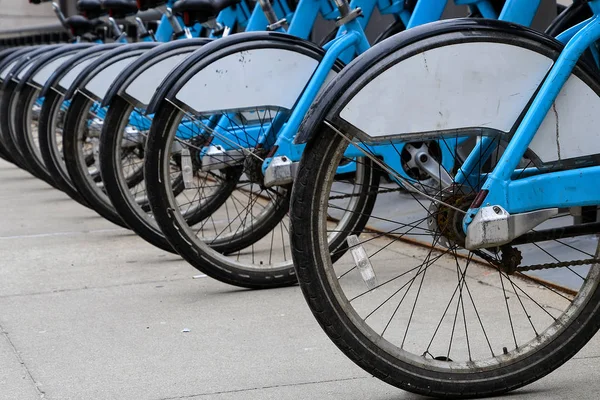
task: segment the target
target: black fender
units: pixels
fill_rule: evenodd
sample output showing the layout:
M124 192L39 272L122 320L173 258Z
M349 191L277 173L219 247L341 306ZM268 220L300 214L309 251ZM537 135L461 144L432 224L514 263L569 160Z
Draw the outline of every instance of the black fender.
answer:
M57 48L64 47L64 44L57 45L52 45L42 46L23 55L3 79L2 84L5 89L7 84L7 83L13 80L17 81L19 79L19 75L22 70L28 67L30 67L33 62L44 53L54 50Z
M158 88L147 109L148 114L155 113L161 101L165 98L172 100L174 96L189 79L208 64L228 54L237 52L240 44L253 42L253 45L259 46L262 44L268 44L269 46L294 47L300 51L312 52L314 54L325 54L324 50L316 45L307 41L290 35L277 32L247 32L245 33L240 33L208 43L193 53L173 71L169 75Z
M128 65L133 57L139 56L154 47L160 44L156 42L141 42L121 46L103 54L91 63L78 75L65 93L65 100L71 99L76 92L80 91L87 96L96 100L101 101L108 88L108 84L113 82L116 77L122 70L115 71L109 70L109 67L121 67L118 62L122 61ZM106 79L98 85L94 78ZM126 66L122 64L122 69ZM97 91L95 86L98 86Z
M70 57L80 51L95 45L91 43L77 43L55 49L44 54L37 58L30 67L21 77L18 82L16 90L19 91L27 84L31 85L40 89L42 88L45 82L56 68L66 61L66 57ZM40 76L36 78L37 74L42 74L43 77Z
M9 47L11 48L7 48L0 50L0 62L6 57L7 57L14 52L21 49L22 48L16 47Z
M351 96L367 84L371 80L359 78L368 70L384 59L400 49L435 36L455 32L464 32L466 36L471 31L494 31L516 36L545 44L559 52L563 46L560 42L545 34L519 25L502 21L470 18L457 19L435 22L410 29L389 38L376 45L352 61L341 74L337 76L319 96L311 107L304 120L294 141L297 144L307 143L318 130L313 128L317 127L324 119L333 118L329 111L340 109L350 100ZM348 94L348 89L360 79L362 85ZM597 75L589 64L584 64L587 68L586 72L593 76ZM333 104L333 107L325 107L321 105Z
M101 104L103 107L108 105L116 94L123 97L135 106L144 108L148 102L141 101L137 96L129 95L126 91L129 86L137 79L144 79L143 75L153 66L166 59L185 54L190 54L200 47L213 40L205 38L195 38L193 39L179 40L162 44L148 51L142 55L125 68L119 76L111 84ZM152 76L153 81L151 86L159 86L163 77Z
M0 81L6 77L12 68L18 61L18 59L27 53L35 50L40 46L30 46L28 47L18 48L17 50L8 55L0 61Z
M70 72L75 75L79 68L83 69L83 65L87 61L99 57L99 55L110 50L123 45L120 43L113 43L109 44L103 44L95 46L79 51L78 53L58 67L47 80L40 92L40 97L45 97L49 90L53 89L63 94L67 88L61 87L60 82Z

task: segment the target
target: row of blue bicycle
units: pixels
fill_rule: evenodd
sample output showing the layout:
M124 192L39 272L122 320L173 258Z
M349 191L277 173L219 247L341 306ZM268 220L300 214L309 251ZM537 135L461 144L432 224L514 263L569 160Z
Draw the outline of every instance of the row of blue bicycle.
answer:
M0 49L0 156L50 184L117 225L128 228L153 245L180 255L195 268L225 283L258 290L300 284L308 304L327 335L352 360L373 375L397 387L423 395L457 398L493 396L522 387L552 372L579 351L600 327L600 258L597 177L600 172L600 0L576 0L567 7L559 6L557 17L544 33L529 28L542 0L453 0L468 11L464 18L440 21L448 0L178 0L78 0L79 15L66 18L54 3L58 18L72 36L72 43ZM375 12L388 17L392 24L379 27L377 40L369 41L364 30ZM138 13L152 8L162 16L156 32L150 31ZM319 18L331 22L331 32L318 41L315 26ZM123 33L125 25L135 25L139 36L133 40Z

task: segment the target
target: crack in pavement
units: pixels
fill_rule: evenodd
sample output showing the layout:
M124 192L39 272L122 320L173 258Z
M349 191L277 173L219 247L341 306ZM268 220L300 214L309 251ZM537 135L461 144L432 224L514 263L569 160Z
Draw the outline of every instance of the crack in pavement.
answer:
M189 399L195 397L211 396L214 395L235 393L269 389L309 385L325 383L340 382L358 380L369 379L373 377L369 376L363 376L361 377L353 377L347 378L305 382L284 384L250 388L230 390L203 393L171 397L160 398L159 400L172 400Z
M0 240L28 239L29 238L40 238L64 236L69 236L87 234L108 233L121 232L129 232L123 228L110 228L108 229L101 229L91 230L75 231L55 232L32 234L23 235L5 236L0 236Z
M113 288L124 287L148 284L162 283L177 282L187 280L192 280L192 277L186 277L182 278L176 278L170 279L154 280L139 282L134 282L101 286L87 286L76 288L58 289L49 291L25 293L5 295L0 295L0 299L4 299L16 297L36 296L68 292L73 292L89 290L108 289Z
M575 360L582 360L593 359L600 358L600 355L596 355L592 356L585 356L577 357L573 357L568 361Z
M39 396L42 399L46 398L46 393L41 389L39 385L34 378L31 372L20 355L14 344L10 338L8 332L4 329L2 325L0 325L0 332L5 339L9 346L12 350L17 360L20 364L29 380L31 382Z

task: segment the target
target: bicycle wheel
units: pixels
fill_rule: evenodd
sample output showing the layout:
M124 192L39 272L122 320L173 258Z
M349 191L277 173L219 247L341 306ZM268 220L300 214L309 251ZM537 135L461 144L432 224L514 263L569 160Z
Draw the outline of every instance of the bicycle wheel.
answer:
M116 96L111 102L104 123L103 132L100 138L100 163L102 175L106 191L114 207L127 224L139 235L150 243L166 251L175 252L154 220L148 200L145 180L140 175L143 171L146 141L148 136L148 132L153 119L139 112L128 102L120 96ZM179 195L183 190L183 180L179 177L173 181L175 196ZM171 167L180 172L180 165L175 164ZM131 179L132 175L142 179ZM188 215L194 214L194 209Z
M79 193L72 183L66 168L63 155L63 135L65 114L69 106L64 100L64 96L53 90L49 90L44 99L40 113L39 124L39 146L41 155L48 172L57 186L71 198L84 206L88 206L85 200Z
M492 170L510 138L509 133L562 48L560 44L540 34L500 23L463 21L432 24L388 40L385 49L369 51L342 73L317 102L299 134L311 138L304 153L294 187L291 210L293 255L301 287L311 310L329 337L349 358L371 374L399 388L424 395L456 398L490 396L519 388L548 374L578 352L599 328L600 249L597 228L586 226L569 238L563 234L565 227L573 227L573 219L567 210L536 228L536 234L527 234L498 249L466 251L462 220L482 182L455 183L454 174L461 169L462 161L479 139L491 139L477 168L481 177ZM396 179L376 192L377 202L361 235L346 235L352 249L336 261L327 246L327 237L334 232L329 216L337 206L335 171L342 159L357 151ZM454 169L442 170L452 181L438 186L436 196L405 188L413 183L401 177L402 161L379 157L386 145L401 154L407 140L456 147ZM600 87L592 70L580 61L564 97L576 101L584 92L597 106ZM539 141L520 163L515 180L528 168L538 167ZM548 133L559 123L548 116ZM519 87L524 97L515 96L511 83ZM553 110L568 119L560 104ZM409 103L421 108L419 113L410 112ZM494 109L489 115L483 111L488 105ZM443 120L449 115L464 120ZM410 90L413 82L421 91ZM442 130L451 124L457 129Z
M7 153L8 153L15 164L26 171L39 178L42 179L31 171L27 162L24 158L17 144L13 139L13 135L9 132L13 129L12 122L13 118L17 113L14 90L17 85L10 81L1 91L0 100L0 114L4 117L0 119L0 140Z
M222 108L216 111L190 113L166 100L161 103L154 118L147 147L145 172L153 213L163 232L181 256L198 269L224 282L245 287L262 288L294 284L296 280L289 251L287 211L289 199L289 187L264 187L261 167L268 148L258 146L258 138L269 131L276 132L289 115L289 107L254 105L227 109L209 103L208 107ZM302 90L301 82L307 82L323 54L322 50L309 43L285 35L255 34L256 40L252 41L238 36L228 44L220 40L221 48L208 54L206 60L191 60L199 68L213 69L205 66L242 54L250 65L261 57L277 53L275 69L282 68L289 73L290 67L298 69L309 64L308 69L299 74L300 86L293 90ZM197 179L195 175L183 179L189 183L180 196L175 196L172 189L173 175L172 165L184 164L203 177L199 185L190 179ZM219 208L194 225L184 219L183 214L190 205L196 207L210 201ZM228 135L240 146L219 157L209 152ZM359 175L367 184L355 186L368 190L372 182L379 182L371 175ZM257 85L248 77L248 84L238 82L234 87L252 90ZM232 181L236 183L230 195L223 197L223 185ZM210 88L211 93L228 92L226 81L222 81L223 88ZM225 173L240 177L233 180L222 180ZM230 99L238 99L243 97L232 93ZM344 222L349 224L359 223L353 219ZM190 88L200 83L189 81ZM366 206L358 200L356 206ZM231 74L245 80L243 75Z
M146 138L154 115L146 115L147 104L150 100L150 95L159 84L177 64L195 50L209 42L208 38L177 41L162 45L149 51L132 63L112 85L103 102L108 108L100 139L100 167L107 194L116 210L126 223L141 237L150 243L164 250L174 251L154 220L148 203L143 172ZM183 191L183 181L177 179L175 191ZM133 171L138 171L135 182L127 178Z
M27 160L29 168L38 176L53 186L59 188L45 166L40 150L39 142L40 132L40 121L42 101L39 97L40 90L31 86L26 86L17 94L16 103L16 109L23 111L21 113L17 113L13 116L14 122L15 138L23 158Z
M19 51L19 49L17 48L8 48L0 51L0 66L4 65L4 61L10 59L11 53ZM1 136L0 138L0 157L14 164L14 162L11 156L10 157L10 152L6 149L2 141Z
M76 190L85 200L88 205L103 217L117 225L127 228L126 224L115 210L105 192L99 169L98 160L99 139L105 111L96 103L81 93L76 93L73 97L65 115L64 128L62 137L63 153L66 169ZM137 179L135 173L129 178Z

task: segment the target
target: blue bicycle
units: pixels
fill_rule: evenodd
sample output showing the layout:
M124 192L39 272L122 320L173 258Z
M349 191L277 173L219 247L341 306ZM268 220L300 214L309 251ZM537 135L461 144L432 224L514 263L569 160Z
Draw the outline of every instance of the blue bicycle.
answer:
M101 41L95 33L103 23L99 18L109 11L102 9L99 1L85 1L80 12L87 14L90 18L77 15L65 18L57 5L53 5L58 18L71 35L73 44L64 45L51 45L30 47L15 51L3 60L2 72L3 90L0 106L3 117L0 126L0 140L14 163L55 187L62 188L60 182L56 182L46 168L41 157L38 141L38 131L40 112L44 99L38 96L39 90L44 82L57 66L77 53ZM114 39L120 42L125 42L125 38L120 31L115 31ZM107 19L116 27L113 17Z
M133 183L126 178L134 171L140 171L146 155L145 146L147 134L153 119L153 114L144 114L156 89L171 70L206 43L198 40L164 45L154 49L127 68L121 79L115 81L104 98L103 105L109 106L100 140L100 166L106 190L114 207L132 229L149 242L163 249L174 251L156 223L151 212L144 179ZM173 192L175 196L188 197L187 204L181 203L181 214L190 226L201 223L223 204L235 189L239 178L239 169L233 168L223 172L215 171L209 174L196 173L184 181L182 174L175 176L184 167L198 170L191 163L191 157L184 145L182 157L177 156L171 165L173 180ZM312 0L302 0L292 10L287 1L261 2L248 19L246 26L246 31L279 30L287 26L288 32L305 39L310 36L318 12L330 20L336 18L337 14L329 3ZM193 138L197 129L193 120L187 120L180 127L177 134L182 141ZM401 21L395 21L382 34L388 36L405 28ZM193 2L177 2L174 11L185 14ZM192 187L204 186L204 195L192 204L193 192ZM222 242L224 251L234 250L231 242L225 238ZM334 37L338 29L334 29L324 40ZM217 9L228 4L223 2L214 5ZM195 145L199 147L201 138L195 138ZM383 12L391 13L395 10L389 8ZM365 24L371 12L365 14ZM225 23L216 23L223 26L232 26ZM376 1L366 2L375 5Z
M63 53L53 53L39 59L23 76L18 83L25 110L30 110L28 101L36 101L39 108L35 120L37 126L28 125L26 115L18 117L17 129L22 128L16 135L22 151L29 152L28 159L36 162L39 170L44 171L50 176L53 183L70 196L85 205L90 205L75 187L65 165L62 148L64 117L72 102L65 100L65 95L77 76L82 73L95 61L102 57L111 58L110 51L121 54L127 51L119 42L126 43L126 39L119 30L114 36L117 43L93 46L82 50L75 45L63 46ZM178 18L173 17L165 2L142 3L143 8L155 8L162 12L162 18L156 32L147 32L135 14L139 11L136 4L106 1L102 8L100 2L87 0L78 3L80 12L93 20L110 12L116 19L136 21L141 42L127 49L140 51L154 45L153 41L167 41L177 38L185 38L199 35L203 30L198 26L194 27L187 32ZM105 69L103 75L98 71L97 76L109 80L114 79L115 70L109 71ZM94 169L93 154L88 156L87 164ZM100 128L97 123L94 128ZM102 110L97 111L102 114Z
M118 42L126 42L125 36L120 30L113 17L106 17L108 10L103 9L99 1L83 1L80 5L81 13L88 16L77 15L65 18L58 6L53 2L53 8L59 20L71 36L72 45L50 45L30 47L14 52L3 60L4 67L1 80L4 88L0 107L5 116L0 127L0 139L2 146L13 162L52 185L60 188L59 184L55 183L43 164L37 142L37 124L40 110L43 100L32 94L35 89L24 85L41 68L45 68L47 74L48 68L56 67L56 59L63 59L77 51L87 48L93 43L102 43L101 38L97 35L99 28L107 24L113 27L112 32L114 40ZM143 41L148 36L147 32L140 31L140 37ZM35 81L32 86L40 86ZM16 113L15 110L24 110ZM100 19L105 17L106 21Z
M429 24L398 35L369 50L344 69L316 101L301 126L297 141L306 145L294 184L291 209L291 235L293 256L301 287L316 318L340 349L366 371L399 388L429 396L452 398L493 396L527 385L553 371L579 351L600 327L600 257L598 211L600 194L596 186L600 151L597 135L600 111L597 44L600 37L600 1L574 2L593 16L553 38L513 24L487 20L460 20ZM337 167L349 156L369 170L390 177L389 184L365 190L375 205L368 213L364 230L342 232L348 248L342 256L328 245L327 237L338 234L331 219L347 199L336 179ZM457 143L451 170L438 163L441 178L431 190L424 190L402 174L400 161L395 165L379 156L380 145L400 149L416 141L426 149Z
M290 256L288 206L295 161L301 157L304 145L294 145L293 139L303 118L317 95L340 71L344 62L369 49L362 27L376 5L380 10L393 10L402 25L410 28L440 18L447 1L421 0L412 8L407 8L405 2L361 1L335 3L343 12L336 15L340 28L335 39L326 45L325 52L288 35L273 32L238 35L204 47L181 64L161 86L149 111L156 111L146 151L146 182L154 217L165 235L181 255L195 267L221 280L242 286L261 287L293 284L296 278ZM346 199L337 212L329 214L335 232L329 236L331 248L347 249L344 232L361 231L374 201L368 192L379 185L381 175L354 162L362 154L347 154L335 175L340 196ZM456 143L425 147L415 141L401 150L390 146L378 146L379 156L402 165L401 173L412 180L414 187L426 187L448 177L438 172L453 166ZM537 7L536 1L520 5L512 0L503 8L486 1L460 1L478 15L530 24ZM198 224L189 224L182 216L186 209L212 200L220 186L230 185L235 176L236 189L218 209ZM189 187L180 195L170 187L178 176L171 166L187 163ZM406 157L419 152L429 161L419 166ZM213 94L209 97L196 96L199 87ZM180 135L184 128L189 130L188 138ZM332 7L334 3L321 2L321 7ZM206 178L195 181L197 174Z

